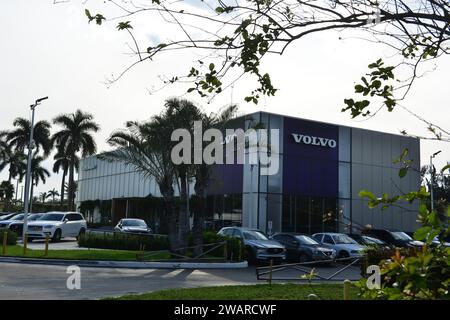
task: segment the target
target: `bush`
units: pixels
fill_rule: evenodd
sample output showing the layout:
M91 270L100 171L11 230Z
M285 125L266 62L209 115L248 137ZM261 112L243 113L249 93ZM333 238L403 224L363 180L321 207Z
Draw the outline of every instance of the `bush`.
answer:
M397 250L402 256L406 257L417 256L417 249L411 248L385 248L371 247L365 251L366 254L363 259L361 265L360 263L361 269L361 276L365 277L366 273L367 267L371 265L381 265L383 261L388 260L395 256L397 254Z
M107 249L124 250L131 250L138 251L144 246L144 251L156 251L169 249L169 244L167 236L155 235L135 235L119 233L102 233L88 232L78 238L78 245L82 247Z
M225 236L219 235L214 231L205 231L203 234L203 241L204 245L223 242L226 241L226 252L227 260L234 261L242 261L245 257L245 251L242 244L241 240L236 238ZM225 257L225 247L222 246L208 253L208 255L218 257ZM193 246L192 235L189 242L189 246ZM212 246L204 247L204 252L212 248Z
M5 231L7 234L7 245L16 245L17 241L17 234L9 229L3 228L4 229L0 229L0 243L2 246L3 242L3 238Z

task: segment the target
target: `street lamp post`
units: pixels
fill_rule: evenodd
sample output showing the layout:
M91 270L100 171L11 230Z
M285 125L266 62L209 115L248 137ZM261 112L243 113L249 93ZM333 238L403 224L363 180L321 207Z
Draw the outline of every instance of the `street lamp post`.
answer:
M432 212L434 209L434 198L433 193L434 175L433 162L432 162L434 157L440 153L441 153L441 149L440 151L436 152L430 156L430 170L431 176L430 191L431 209Z
M34 120L35 108L39 105L41 101L48 99L48 97L42 97L44 98L37 99L34 104L30 106L32 113L31 125L30 130L30 136L28 148L27 170L25 180L24 204L24 210L23 231L22 238L24 239L27 232L27 227L28 227L27 223L29 211L29 196L30 188L31 172L32 154L34 146L33 136L34 130Z

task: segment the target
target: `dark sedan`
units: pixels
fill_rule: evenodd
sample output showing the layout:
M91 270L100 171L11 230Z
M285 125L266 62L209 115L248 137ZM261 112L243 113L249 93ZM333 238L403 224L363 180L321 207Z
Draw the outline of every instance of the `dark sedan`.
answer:
M287 251L287 258L292 261L306 262L309 261L316 261L333 260L336 255L336 251L333 249L327 248L321 245L315 240L309 236L304 234L290 233L279 233L272 236L272 240L273 239L279 242L285 246Z
M153 230L149 227L148 227L145 221L141 219L127 218L120 220L114 229L114 230L118 232L128 233L147 234L151 234Z
M360 244L367 247L386 248L392 247L389 244L382 240L374 237L365 235L357 234L349 234L347 235L356 241Z
M398 247L421 248L424 244L423 242L414 240L408 235L404 232L400 231L392 231L384 229L366 229L362 231L363 235L371 236L380 239L393 246Z

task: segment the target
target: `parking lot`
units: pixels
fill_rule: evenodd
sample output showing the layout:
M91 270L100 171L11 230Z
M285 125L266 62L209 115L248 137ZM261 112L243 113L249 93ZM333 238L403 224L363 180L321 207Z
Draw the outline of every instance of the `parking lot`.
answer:
M0 263L0 299L96 299L107 296L116 296L125 294L147 292L165 289L247 284L264 283L256 280L255 268L251 267L243 269L188 270L184 269L141 269L89 268L81 268L81 290L67 290L66 282L69 276L66 266L55 266L9 263ZM341 280L359 276L359 267L352 267L337 278ZM336 271L339 266L322 267L316 270L322 275L330 274ZM274 283L279 275L299 278L301 273L294 270L287 270L274 277Z

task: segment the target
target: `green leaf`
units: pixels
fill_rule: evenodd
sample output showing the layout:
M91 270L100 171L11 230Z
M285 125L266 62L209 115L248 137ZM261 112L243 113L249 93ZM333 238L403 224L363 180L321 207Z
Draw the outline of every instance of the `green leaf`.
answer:
M375 195L371 192L366 190L361 190L359 193L359 197L365 198L364 197L368 198L372 200L376 200L376 199Z
M88 17L89 21L89 22L93 19L91 15L89 10L87 9L85 9L85 15Z
M421 241L421 240L425 239L425 238L432 228L429 226L424 227L420 228L414 232L414 239L417 240Z
M441 171L442 172L443 172L448 169L450 170L450 164L448 164L442 168Z
M407 175L409 167L408 169L408 167L404 167L400 169L399 172L399 176L400 178L404 178Z
M217 7L215 10L216 13L220 14L224 12L225 10L221 7Z
M216 66L212 63L210 63L209 68L210 71L213 71L215 67Z

